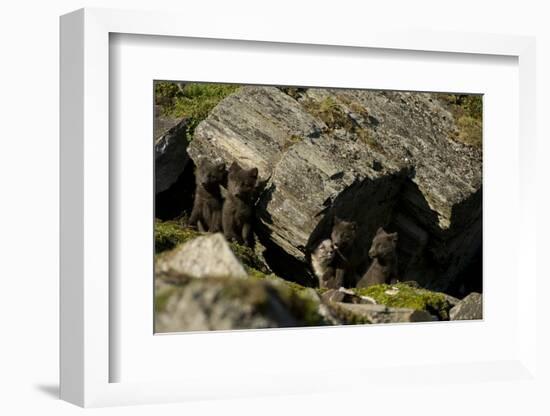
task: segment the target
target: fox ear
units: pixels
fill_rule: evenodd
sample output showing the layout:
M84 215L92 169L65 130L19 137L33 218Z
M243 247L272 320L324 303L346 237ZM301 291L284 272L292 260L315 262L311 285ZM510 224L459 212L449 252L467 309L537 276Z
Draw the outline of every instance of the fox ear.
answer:
M258 170L257 168L253 168L248 172L250 172L250 176L254 178L257 178L258 174Z
M216 165L216 169L219 171L224 171L225 169L225 163L223 162L221 162Z
M230 167L230 172L235 172L241 170L239 164L235 161L234 160Z
M379 227L376 232L377 235L381 234L385 232L383 228L381 227Z

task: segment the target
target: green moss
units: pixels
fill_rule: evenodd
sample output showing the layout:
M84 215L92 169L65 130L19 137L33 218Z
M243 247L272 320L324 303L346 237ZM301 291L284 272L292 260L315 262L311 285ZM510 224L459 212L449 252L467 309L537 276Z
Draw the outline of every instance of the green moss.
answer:
M284 93L295 99L299 99L306 90L306 88L294 87L279 87L280 90Z
M265 278L277 284L283 285L296 292L300 292L305 291L310 289L297 283L282 278L274 274L270 274L265 276Z
M298 136L294 135L290 135L292 136L288 137L282 147L282 150L285 151L287 150L294 145L301 142L303 139L303 137Z
M161 112L165 115L169 115L170 111L173 107L175 98L181 93L181 88L180 90L181 83L161 81L157 81L154 83L155 95L155 104L161 106Z
M212 109L224 98L238 90L239 85L217 84L189 83L168 82L164 81L157 81L155 84L155 102L161 106L161 111L163 115L178 118L183 117L188 119L187 131L186 134L188 141L191 141L195 130L199 123L206 118Z
M424 289L419 288L415 288L404 283L398 283L394 285L383 284L354 290L359 296L369 296L376 300L379 304L383 304L389 307L408 308L419 310L424 310L439 317L442 320L449 320L448 313L451 307L444 295ZM392 294L385 293L395 287L398 293Z
M158 254L171 249L178 245L202 235L197 231L183 226L178 221L164 221L156 220L154 233L155 235L155 252ZM254 273L261 277L270 272L262 260L255 253L251 248L234 243L230 243L230 248L238 259L249 273Z
M232 242L229 246L235 255L246 268L254 269L260 273L269 273L269 271L265 264L251 248Z
M319 102L310 99L303 102L305 109L312 115L321 119L327 126L329 130L339 129L342 128L351 133L355 134L358 140L368 145L373 150L384 153L383 147L377 142L375 138L369 130L362 127L347 114L333 97L328 97ZM367 110L359 104L352 101L343 94L337 98L349 107L351 111L365 118L369 115Z
M436 94L437 98L446 105L448 109L454 116L458 129L456 136L453 139L474 147L481 147L482 143L482 118L483 104L481 95L453 94Z
M321 119L327 126L331 130L342 128L353 132L356 126L354 121L347 115L332 97L328 97L319 102L311 99L304 101L303 104L306 110L311 114Z
M264 285L242 279L232 279L231 284L224 284L220 294L223 298L238 300L244 304L250 305L260 311L266 309L268 302L268 294Z
M168 301L171 296L177 289L177 287L168 287L160 290L155 293L155 300L154 304L155 312L159 313L165 310Z
M481 121L469 116L461 116L457 121L457 125L459 130L457 140L469 145L479 147L482 145L482 125Z
M300 316L305 326L321 326L326 325L326 322L319 312L319 302L313 299L307 292L304 291L296 293L294 299L290 306L291 310L298 316Z
M156 254L169 250L180 244L192 239L200 235L198 232L190 229L181 227L177 222L171 221L162 222L157 220L154 226L155 250Z
M297 283L284 279L273 274L265 275L259 278L266 279L277 291L279 297L282 301L290 310L293 316L300 320L304 326L314 326L327 325L326 321L319 313L319 303L318 299L315 295L316 290L305 287Z
M280 284L273 285L276 289L279 297L288 308L293 316L299 320L304 326L322 326L327 324L323 317L319 314L319 301L305 288L297 289L297 287L286 283Z
M366 119L369 117L369 113L366 107L365 107L357 102L352 100L348 98L348 103L349 107L352 112L357 114ZM342 97L343 96L339 97L341 99Z
M358 140L366 144L373 150L377 151L381 153L385 153L383 147L378 143L374 137L368 130L363 128L358 127L354 129L354 133L357 135Z
M354 325L371 324L371 322L365 317L358 314L354 313L348 309L345 308L336 303L332 303L330 307L333 314L342 322L347 325Z

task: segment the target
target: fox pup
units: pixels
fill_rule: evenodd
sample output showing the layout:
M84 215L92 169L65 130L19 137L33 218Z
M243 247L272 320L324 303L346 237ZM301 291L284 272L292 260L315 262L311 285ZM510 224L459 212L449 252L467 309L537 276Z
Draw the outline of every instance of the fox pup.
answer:
M397 257L396 248L398 237L398 233L387 233L381 228L379 228L373 240L371 247L369 251L369 255L373 260L368 270L358 283L357 287L367 287L378 284L387 283L392 283L397 281L397 268L398 264Z
M357 270L363 260L362 250L355 243L357 235L357 223L352 221L347 221L335 216L331 236L332 243L335 253L334 267L335 269L335 280L345 287L354 287L358 279Z
M322 288L337 289L342 285L342 281L338 281L335 277L335 270L333 264L335 256L335 251L331 239L324 239L311 254L311 263L313 270L319 281L319 287Z
M211 163L204 159L199 162L196 172L196 189L193 207L189 221L189 225L197 227L201 232L222 232L222 211L223 203L220 186L226 183L227 173L224 163Z
M258 176L258 168L246 169L241 168L237 162L233 162L229 169L227 194L226 199L223 205L222 220L224 234L227 240L253 247L254 243L252 225L254 218L254 198Z

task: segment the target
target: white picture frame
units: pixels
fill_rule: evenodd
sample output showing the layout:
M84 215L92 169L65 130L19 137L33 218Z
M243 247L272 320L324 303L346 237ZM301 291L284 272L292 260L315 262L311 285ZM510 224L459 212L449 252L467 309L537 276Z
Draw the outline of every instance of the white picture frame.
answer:
M500 380L537 383L536 338L537 327L534 320L521 318L537 313L533 292L536 285L535 250L530 250L535 240L536 218L526 213L534 212L534 189L531 181L535 167L535 42L533 38L519 36L411 31L368 29L352 29L328 35L322 28L307 30L289 27L283 32L277 26L265 22L260 26L244 19L238 23L239 31L235 32L235 22L222 22L208 26L172 13L127 11L100 9L83 9L61 17L61 337L60 341L61 381L60 398L83 407L182 401L197 399L242 397L276 394L325 393L356 389L358 373L371 390L378 386L382 389L398 377L405 384L426 389L443 374L453 374L455 381L477 383ZM513 353L494 361L444 362L398 368L367 366L351 370L348 365L319 372L291 372L284 368L259 380L250 380L230 374L220 374L217 379L194 376L175 381L112 382L110 367L119 358L110 347L110 311L114 308L109 279L112 263L109 250L111 218L109 200L111 161L109 151L109 106L110 92L109 39L111 34L120 34L277 43L282 50L289 45L330 45L334 48L361 48L432 52L442 54L495 55L517 58L519 71L518 137L520 137L518 218L517 272L522 269L522 278L517 294L518 344ZM340 381L326 384L325 379Z

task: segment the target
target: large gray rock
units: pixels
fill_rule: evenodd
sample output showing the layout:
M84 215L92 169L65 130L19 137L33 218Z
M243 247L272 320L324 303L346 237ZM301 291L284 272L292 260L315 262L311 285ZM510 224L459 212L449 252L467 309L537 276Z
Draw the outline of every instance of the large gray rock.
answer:
M214 330L249 329L285 327L299 326L301 322L295 318L284 301L268 283L251 279L247 280L228 278L219 279L213 278L192 279L183 286L164 287L157 292L156 297L155 332L203 331Z
M474 292L467 296L455 305L450 311L449 315L451 320L478 320L483 318L482 295L478 293Z
M188 143L186 134L187 130L187 119L179 119L165 118L160 116L155 118L154 126L155 142L155 193L159 193L168 189L171 185L175 183L189 161L187 150Z
M167 280L174 281L179 281L191 278L203 278L207 277L216 278L232 277L235 278L246 278L247 274L241 263L237 259L233 253L224 237L221 233L217 233L198 237L193 239L158 257L155 264L155 274L164 276Z
M306 89L290 96L275 87L244 87L222 101L197 128L187 152L194 161L201 157L221 158L229 164L235 160L245 167L258 167L261 180L270 179L259 200L257 213L260 225L259 234L269 242L300 262L305 262L313 245L329 235L333 214L357 220L360 229L358 247L368 248L378 226L387 226L399 232L399 254L402 280L418 280L422 285L433 289L446 290L481 248L481 150L455 141L458 129L451 113L432 94L328 89Z

